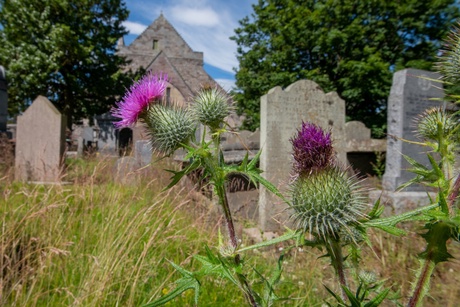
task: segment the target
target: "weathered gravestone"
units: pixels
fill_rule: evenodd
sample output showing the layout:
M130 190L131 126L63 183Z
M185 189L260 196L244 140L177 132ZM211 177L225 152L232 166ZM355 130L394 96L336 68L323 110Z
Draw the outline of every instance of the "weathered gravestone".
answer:
M393 82L388 101L387 130L388 134L387 141L386 166L383 178L383 189L389 191L394 191L402 184L416 176L406 170L411 166L401 154L407 155L424 165L428 166L429 162L426 153L426 148L422 146L400 140L418 141L415 130L414 119L428 109L442 105L441 101L431 100L434 98L444 98L444 93L442 87L442 83L431 81L434 79L439 79L440 75L436 73L414 69L405 69L395 73L393 77ZM423 191L425 188L419 185L412 185L405 190L408 191Z
M376 172L380 171L381 164L377 162L377 159L382 157L386 150L386 139L371 139L371 130L364 125L364 123L357 121L350 121L345 124L346 136L346 143L347 161L357 175L364 177L367 176L380 175Z
M16 180L26 181L53 182L59 181L61 176L63 158L65 147L65 134L66 122L65 118L46 97L38 96L31 105L17 120L16 148L15 167L15 176Z
M338 159L341 163L346 164L345 117L345 102L334 92L325 94L315 82L307 80L301 80L292 84L284 90L280 87L273 88L265 95L261 97L261 123L260 127L261 133L260 145L262 150L260 162L260 168L264 171L262 175L282 191L286 191L287 184L290 179L292 146L290 140L300 128L303 121L308 121L318 125L325 129L331 129L335 149L338 153ZM288 216L285 204L276 196L260 185L259 204L259 225L263 231L271 231L280 229L279 221L285 221Z
M99 128L98 143L98 147L99 151L106 153L116 153L118 140L118 137L114 123L118 118L113 117L110 112L95 116L95 122Z
M153 152L151 142L147 140L137 140L135 143L134 155L140 167L142 167L146 166L151 163Z
M0 132L6 132L7 128L8 102L7 90L7 86L5 70L3 66L0 66Z

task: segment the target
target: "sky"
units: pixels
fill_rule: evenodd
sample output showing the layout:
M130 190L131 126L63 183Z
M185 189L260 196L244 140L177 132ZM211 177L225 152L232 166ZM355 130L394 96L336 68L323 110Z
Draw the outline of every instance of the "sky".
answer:
M152 23L162 13L178 32L191 48L195 51L204 53L204 70L226 90L230 90L235 81L233 69L239 66L236 57L236 43L228 38L234 35L234 29L240 26L238 21L252 13L252 4L258 2L256 0L139 0L125 0L130 15L124 25L129 32L124 39L127 46Z

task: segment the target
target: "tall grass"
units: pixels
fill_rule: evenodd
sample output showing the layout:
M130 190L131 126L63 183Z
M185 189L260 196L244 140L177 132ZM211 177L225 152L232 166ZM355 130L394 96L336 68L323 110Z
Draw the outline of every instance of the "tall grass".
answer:
M88 166L77 162L69 172L69 177L76 183L71 185L33 185L5 182L0 182L3 192L0 202L1 231L0 252L1 280L0 305L25 306L137 306L147 302L153 296L158 296L160 291L166 291L170 277L169 271L164 269L165 265L164 259L179 262L212 238L201 235L201 225L185 212L188 202L183 191L172 190L168 193L160 193L159 177L149 180L139 180L134 184L118 184L110 180L110 163L93 162Z
M213 248L217 245L217 229L220 225L219 218L209 203L188 185L165 192L160 191L167 185L169 176L161 169L176 167L167 162L127 174L121 181L113 180L121 175L114 173L114 160L96 158L88 160L71 160L63 180L72 183L64 185L35 185L13 182L6 176L0 176L0 306L140 306L173 289L177 274L167 260L180 264L193 271L197 265L189 255L200 253L205 244ZM322 284L334 287L332 270L320 255L321 251L292 249L283 258L283 273L278 295L290 299L279 302L277 306L322 306L327 295ZM371 235L372 246L363 249L364 266L375 272L404 297L410 289L409 282L417 262L416 255L423 245L415 235L400 239L378 233ZM454 261L438 266L434 278L432 296L426 300L427 306L454 306L460 297L458 282L459 262ZM219 279L202 281L201 306L242 306L246 303L238 290ZM251 265L264 275L288 246L283 245L252 252ZM171 302L168 306L193 306L193 293L186 292L183 296ZM262 287L262 279L252 274L252 280ZM249 244L248 238L243 238L242 244Z

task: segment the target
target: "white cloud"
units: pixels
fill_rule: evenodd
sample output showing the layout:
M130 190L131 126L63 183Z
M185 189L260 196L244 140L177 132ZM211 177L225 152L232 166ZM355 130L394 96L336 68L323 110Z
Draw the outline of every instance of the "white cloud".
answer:
M215 26L219 24L219 16L215 11L210 8L191 8L187 7L175 6L171 10L174 19L180 20L184 23L193 26L198 26L211 27Z
M142 33L147 27L147 26L140 23L128 21L125 21L123 24L124 27L128 30L130 34L138 35Z
M235 80L229 79L216 79L215 81L226 91L228 92L229 91L233 88L235 87Z

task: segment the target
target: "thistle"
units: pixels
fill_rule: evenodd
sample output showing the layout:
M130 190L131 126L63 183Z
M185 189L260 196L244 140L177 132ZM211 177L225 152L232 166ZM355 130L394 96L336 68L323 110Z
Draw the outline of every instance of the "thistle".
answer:
M417 120L417 131L420 136L424 139L434 141L438 141L440 137L450 139L454 141L458 140L458 124L455 117L453 116L453 112L447 111L440 108L433 108L424 112Z
M112 110L112 115L115 117L120 118L120 121L115 123L116 128L126 127L134 125L143 115L152 104L159 103L164 94L166 88L167 76L162 74L157 75L150 72L133 84L127 92L121 101L116 104L117 107Z
M200 91L194 99L193 111L198 120L201 124L209 126L211 129L216 130L223 121L226 116L228 116L230 108L228 101L228 96L224 93L218 89L214 87L215 88L205 88Z
M183 109L179 107L170 107L159 104L160 105L155 105L149 108L145 117L145 122L149 128L152 144L157 145L159 150L168 154L172 153L182 145L188 143L188 141L192 136L195 130L196 124L191 113L188 109Z
M359 224L359 220L364 217L365 199L356 177L351 177L334 160L331 133L326 133L319 127L310 123L303 123L301 129L291 141L293 148L293 170L295 179L291 185L291 193L292 199L291 206L293 213L291 217L299 228L314 235L319 239L325 242L330 238L338 241L341 233L348 233L353 237L351 227Z
M460 27L453 27L453 29L450 33L445 42L444 47L441 51L441 55L437 64L436 62L436 68L443 76L444 81L449 83L458 84L460 81L460 72L458 68L460 67Z

